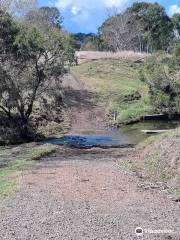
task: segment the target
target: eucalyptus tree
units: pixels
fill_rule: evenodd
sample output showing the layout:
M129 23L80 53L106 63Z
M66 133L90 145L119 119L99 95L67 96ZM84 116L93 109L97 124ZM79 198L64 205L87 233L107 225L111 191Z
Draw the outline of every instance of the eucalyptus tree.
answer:
M50 87L58 85L61 81L63 74L67 71L67 67L73 60L73 54L68 35L64 34L55 28L47 30L45 34L34 27L31 27L17 23L7 14L0 13L0 19L0 94L0 111L4 112L11 121L19 127L19 131L21 131L21 136L25 138L28 134L28 127L33 110L34 102L40 99L43 93L47 92Z
M105 21L99 29L99 33L101 38L109 48L115 51L122 50L128 50L143 51L152 52L158 50L163 50L167 49L173 38L174 33L172 20L167 15L164 8L157 3L153 4L145 2L137 2L127 9L122 13L112 16Z
M38 0L0 0L0 9L3 11L8 13L12 15L24 15L24 14L32 9L36 8L38 4L37 1Z
M175 40L180 40L180 14L178 13L177 13L173 15L171 19L173 23L173 27L175 35Z
M61 29L62 25L62 17L59 11L56 7L51 7L45 6L47 7L43 7L31 10L25 15L25 21L26 23L36 27L37 28L42 31L45 31L50 28L56 28Z

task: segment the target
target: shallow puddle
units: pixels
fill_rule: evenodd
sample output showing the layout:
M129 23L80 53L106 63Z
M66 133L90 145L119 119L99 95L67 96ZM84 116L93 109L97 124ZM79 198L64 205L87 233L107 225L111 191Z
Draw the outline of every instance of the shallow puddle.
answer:
M133 144L137 144L142 141L144 140L152 134L146 134L141 132L141 130L154 130L173 129L179 126L180 126L180 121L144 121L146 122L142 122L130 125L124 126L118 129L112 129L105 131L98 131L97 134L93 132L89 131L84 133L78 134L68 134L61 138L54 138L46 140L45 143L49 143L59 145L65 145L73 147L82 147L86 148L93 147L107 147L105 146L114 147L124 145Z

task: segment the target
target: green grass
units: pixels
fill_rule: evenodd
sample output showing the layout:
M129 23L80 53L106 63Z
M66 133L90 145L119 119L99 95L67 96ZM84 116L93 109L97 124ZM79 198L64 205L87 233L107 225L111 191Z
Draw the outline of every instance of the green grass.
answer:
M148 114L152 114L153 110L149 102L148 92L148 88L139 78L139 73L140 65L134 63L130 61L120 60L99 60L85 63L73 68L72 70L84 83L96 92L96 96L95 101L102 105L106 107L106 111L109 116L114 116L115 113L117 117L117 123L123 123L127 122L132 119L136 119L142 116ZM141 99L129 99L129 97L137 93L141 95Z
M35 164L35 160L37 160L46 155L56 150L56 146L47 144L43 145L34 145L34 146L26 144L27 145L20 145L19 147L9 148L5 148L1 147L0 150L0 154L1 158L7 160L7 165L6 163L5 167L0 168L0 197L3 197L8 195L9 194L18 187L18 176L21 172L30 168Z

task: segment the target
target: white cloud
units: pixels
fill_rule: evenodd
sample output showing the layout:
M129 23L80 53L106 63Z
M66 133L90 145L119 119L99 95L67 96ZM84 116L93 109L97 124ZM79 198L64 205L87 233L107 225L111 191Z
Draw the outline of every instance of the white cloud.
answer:
M98 26L99 22L101 22L107 17L108 13L107 9L111 9L120 11L126 7L127 7L127 3L134 1L132 0L56 0L56 4L55 2L56 7L60 9L60 11L67 13L70 13L68 21L73 22L82 29L87 29L87 31L95 31L95 30Z
M69 10L75 15L77 15L78 12L87 11L91 12L96 9L97 10L104 8L110 8L114 7L118 8L122 7L123 4L129 1L130 0L57 0L56 5L59 9L64 10Z
M180 15L180 6L176 5L171 5L169 9L170 16L171 15L172 15L176 13L179 13Z
M58 7L61 9L65 9L69 7L76 6L78 6L82 8L86 7L91 8L93 4L94 8L95 7L99 5L106 7L118 7L124 3L129 1L127 0L57 0L56 5Z
M71 11L74 15L77 15L80 10L75 6L72 6Z

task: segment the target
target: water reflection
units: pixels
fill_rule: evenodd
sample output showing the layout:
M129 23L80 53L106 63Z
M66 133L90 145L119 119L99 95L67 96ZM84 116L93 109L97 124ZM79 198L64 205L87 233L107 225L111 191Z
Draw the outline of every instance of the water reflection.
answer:
M88 131L90 132L83 134L78 134L68 135L68 134L61 138L56 138L45 141L45 143L48 143L60 145L65 145L77 147L85 147L110 146L116 146L126 144L137 144L142 141L146 139L149 135L142 133L141 130L154 130L173 129L179 126L180 126L180 121L144 121L146 122L142 122L130 125L124 126L118 129L111 129L107 131L101 131L96 133Z

